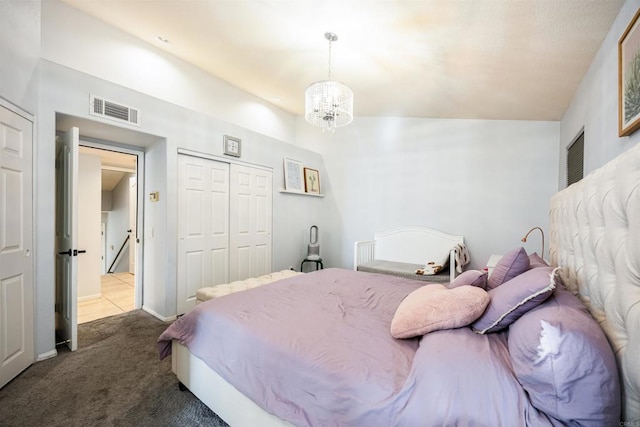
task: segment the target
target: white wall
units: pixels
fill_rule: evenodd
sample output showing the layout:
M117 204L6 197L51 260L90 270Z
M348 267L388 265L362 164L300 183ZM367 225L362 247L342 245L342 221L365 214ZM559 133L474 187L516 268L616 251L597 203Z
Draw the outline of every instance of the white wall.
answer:
M102 191L101 204L101 209L105 214L106 215L106 212L110 211L112 207L112 195L111 191Z
M125 174L118 184L114 187L111 193L112 197L112 202L111 209L107 214L108 219L107 228L107 269L110 267L128 234L127 231L130 227L129 220L129 189L129 178L132 174ZM113 267L112 272L124 272L129 271L129 246L127 246L120 256L120 262Z
M40 50L40 22L41 6L39 0L2 0L0 6L0 96L10 101L24 110L36 115L37 111L38 81L37 68Z
M144 41L127 34L57 0L49 0L42 3L42 58L59 63L86 73L184 107L205 113L242 127L279 139L292 141L295 136L295 116L259 98L222 81ZM108 99L110 94L96 93ZM116 97L113 101L124 102ZM141 120L146 120L143 114Z
M41 4L39 0L5 0L0 2L0 96L10 101L19 107L36 115L36 121L42 120L39 116L39 84L38 63L40 54L41 32L40 22L41 12ZM48 204L38 201L34 205L34 244L33 248L35 271L34 277L35 285L35 317L34 321L35 333L35 352L38 358L55 349L55 336L52 332L54 319L54 287L52 283L52 268L45 271L39 268L42 263L53 267L53 239L50 235L44 236L37 231L43 226L53 228L51 212L55 212L55 207L52 203ZM35 197L44 188L48 191L53 192L53 175L40 177L36 174L34 184ZM35 142L34 147L34 171L37 171L37 161L40 156ZM38 303L40 299L46 300L46 309L40 312Z
M78 300L100 297L101 293L101 210L101 160L99 156L80 153L79 158L78 173L79 177L78 184L78 249L87 251L78 255Z
M357 117L349 127L339 129L333 134L324 133L305 124L303 118L299 119L298 142L322 152L327 173L320 178L322 183L330 183L339 212L336 219L341 224L339 237L322 250L334 252L343 267L352 267L354 241L372 238L374 232L401 226L416 225L431 227L444 232L463 235L470 251L473 269L483 267L491 254L501 254L522 244L519 239L534 225L548 230L548 209L550 196L557 191L558 138L559 126L556 122L505 121L392 118L367 118ZM539 238L532 237L525 247L529 252L540 251Z
M583 127L585 132L585 143L584 152L585 158L584 169L585 175L601 166L638 143L640 139L640 131L626 137L618 137L618 42L640 5L640 0L627 0L602 44L570 105L565 113L561 122L559 157L560 163L559 188L566 187L566 160L567 148L575 139Z

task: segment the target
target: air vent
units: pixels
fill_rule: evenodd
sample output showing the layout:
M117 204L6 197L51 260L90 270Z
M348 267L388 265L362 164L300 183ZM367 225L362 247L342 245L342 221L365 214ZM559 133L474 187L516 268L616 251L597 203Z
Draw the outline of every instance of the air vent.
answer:
M96 116L102 117L139 126L140 126L140 111L137 109L111 101L91 95L90 98L90 114Z

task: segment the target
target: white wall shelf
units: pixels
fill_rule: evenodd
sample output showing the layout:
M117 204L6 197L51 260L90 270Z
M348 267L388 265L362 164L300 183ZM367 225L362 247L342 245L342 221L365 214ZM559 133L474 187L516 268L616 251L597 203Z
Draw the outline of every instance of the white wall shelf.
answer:
M324 194L319 194L302 192L298 191L287 190L280 188L279 191L281 193L285 193L292 194L309 196L316 197L324 197Z

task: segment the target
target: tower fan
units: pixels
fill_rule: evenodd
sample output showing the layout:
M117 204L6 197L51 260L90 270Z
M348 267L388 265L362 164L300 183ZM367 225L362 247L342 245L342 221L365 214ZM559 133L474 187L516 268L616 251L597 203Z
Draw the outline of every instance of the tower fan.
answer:
M320 260L318 239L318 226L314 225L310 227L310 242L308 245L308 252L306 258L308 260Z

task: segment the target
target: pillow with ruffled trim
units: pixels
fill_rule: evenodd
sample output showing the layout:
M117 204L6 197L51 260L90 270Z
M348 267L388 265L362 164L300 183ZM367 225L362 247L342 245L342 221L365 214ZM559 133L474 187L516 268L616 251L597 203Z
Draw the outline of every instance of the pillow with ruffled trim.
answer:
M556 286L557 270L550 267L539 267L525 272L496 288L489 291L490 302L484 313L472 325L472 329L481 334L500 331L507 327L525 313L543 302L550 297Z

